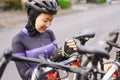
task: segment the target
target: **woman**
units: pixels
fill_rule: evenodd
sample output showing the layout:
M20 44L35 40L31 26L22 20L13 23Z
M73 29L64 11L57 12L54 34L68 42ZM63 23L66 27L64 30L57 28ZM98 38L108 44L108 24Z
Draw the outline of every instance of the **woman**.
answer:
M26 0L26 6L28 18L28 22L23 30L16 35L12 40L12 46L13 52L17 55L26 57L37 58L40 56L38 55L43 55L46 59L51 57L52 54L55 49L58 48L57 45L55 37L53 32L52 31L52 30L47 29L51 24L55 14L57 13L57 2L54 0ZM18 71L20 75L23 80L29 80L31 77L32 72L35 66L35 64L31 64L23 63L16 62L16 64ZM76 46L73 40L68 40L67 38L66 42L68 47L72 49L76 50ZM64 57L64 54L63 55Z

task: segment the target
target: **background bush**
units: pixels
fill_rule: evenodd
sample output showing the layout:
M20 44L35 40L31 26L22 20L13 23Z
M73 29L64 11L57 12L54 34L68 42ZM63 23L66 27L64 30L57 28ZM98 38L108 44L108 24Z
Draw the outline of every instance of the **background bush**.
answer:
M18 9L22 9L22 5L21 0L6 0L5 3L4 9L6 10L15 9L15 10Z

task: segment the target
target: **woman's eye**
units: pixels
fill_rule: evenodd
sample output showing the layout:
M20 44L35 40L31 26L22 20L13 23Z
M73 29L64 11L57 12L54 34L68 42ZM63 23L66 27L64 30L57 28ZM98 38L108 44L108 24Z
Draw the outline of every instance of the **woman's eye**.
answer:
M49 20L44 20L42 21L47 22Z
M53 20L50 20L51 23Z

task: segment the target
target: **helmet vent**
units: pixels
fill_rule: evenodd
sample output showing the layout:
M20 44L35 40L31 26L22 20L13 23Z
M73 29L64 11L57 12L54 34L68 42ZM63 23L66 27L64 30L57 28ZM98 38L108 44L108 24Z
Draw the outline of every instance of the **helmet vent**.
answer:
M44 1L43 2L47 7L51 7Z
M52 2L51 1L50 3L52 6L53 8L54 6Z
M37 6L41 8L43 7L37 3L33 4Z

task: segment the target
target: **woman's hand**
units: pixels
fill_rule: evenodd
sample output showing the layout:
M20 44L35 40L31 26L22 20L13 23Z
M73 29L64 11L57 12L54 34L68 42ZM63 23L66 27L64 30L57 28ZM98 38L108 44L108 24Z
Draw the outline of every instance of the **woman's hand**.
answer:
M64 51L62 55L69 54L71 54L77 51L77 47L75 41L71 39L66 39L65 42L64 47Z
M66 45L70 48L74 48L72 49L76 51L77 49L77 47L75 41L71 39L66 39L65 41L68 43Z

